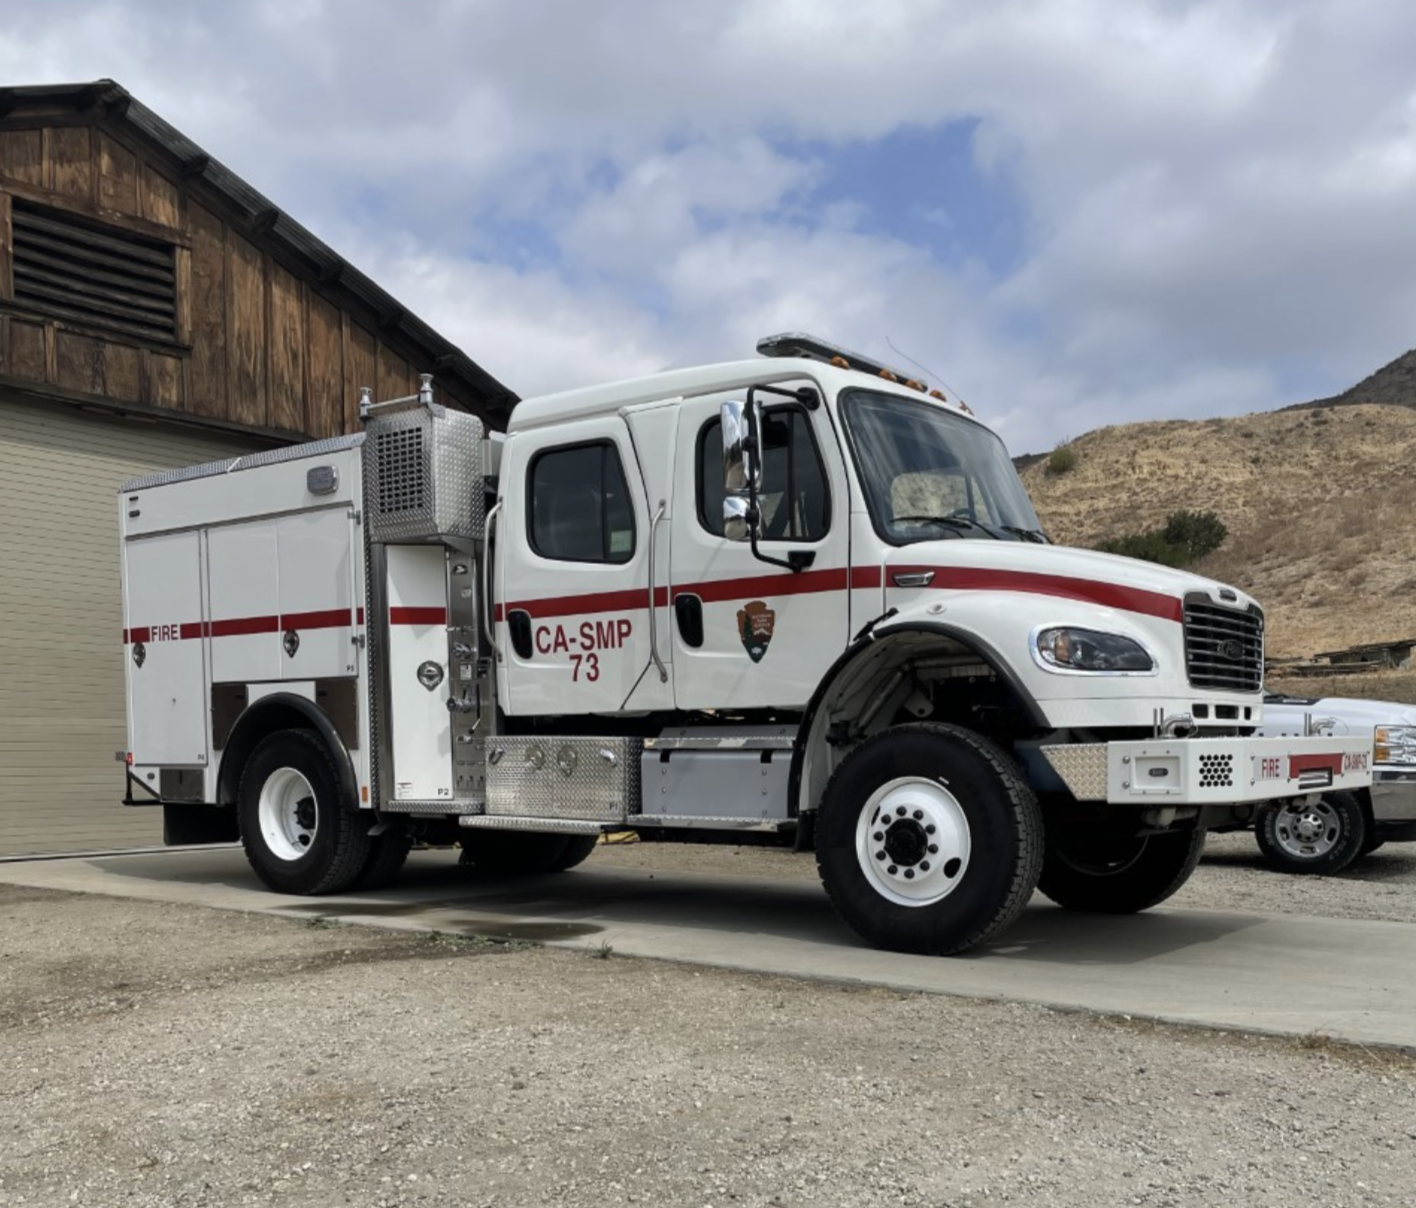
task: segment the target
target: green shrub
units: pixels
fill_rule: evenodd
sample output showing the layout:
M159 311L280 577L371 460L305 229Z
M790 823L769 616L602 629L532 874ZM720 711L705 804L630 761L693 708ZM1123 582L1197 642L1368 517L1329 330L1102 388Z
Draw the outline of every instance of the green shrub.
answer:
M1071 471L1077 465L1077 455L1070 444L1061 444L1049 456L1046 463L1046 473L1054 475L1060 475Z
M1220 548L1227 537L1227 528L1214 511L1198 512L1181 510L1171 514L1159 533L1166 542L1186 552L1188 562L1196 561Z
M1182 510L1171 514L1162 527L1129 534L1103 541L1096 548L1101 551L1139 559L1178 568L1184 568L1219 548L1227 536L1227 528L1214 512L1194 512Z

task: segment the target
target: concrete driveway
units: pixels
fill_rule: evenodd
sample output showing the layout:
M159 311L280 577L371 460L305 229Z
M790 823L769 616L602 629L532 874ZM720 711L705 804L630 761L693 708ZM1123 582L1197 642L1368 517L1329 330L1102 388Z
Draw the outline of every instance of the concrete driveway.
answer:
M1416 1047L1416 924L1166 909L1120 918L1069 914L1038 899L999 941L958 959L912 957L867 949L838 921L819 887L810 882L596 868L593 863L561 876L495 882L475 881L456 868L447 852L415 853L397 887L373 893L310 899L277 896L262 889L238 849L222 849L0 863L1 883L407 929L434 930L584 947L610 944L620 954L937 993L1018 1001L1206 1026L1293 1035L1321 1034L1353 1042Z

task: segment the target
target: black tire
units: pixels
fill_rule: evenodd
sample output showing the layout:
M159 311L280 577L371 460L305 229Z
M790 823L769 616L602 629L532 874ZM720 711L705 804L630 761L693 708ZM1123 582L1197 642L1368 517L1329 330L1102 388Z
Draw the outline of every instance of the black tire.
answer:
M1024 908L1037 882L1043 854L1043 825L1036 797L1008 756L994 744L967 730L934 722L897 726L863 742L838 766L823 795L816 831L817 866L827 894L842 919L867 942L894 951L936 955L958 954L983 942L1012 923Z
M351 886L370 858L369 817L360 814L343 789L338 766L327 745L311 730L283 730L268 736L255 747L243 770L237 799L242 844L254 872L271 889L285 893L310 895L339 892Z
M1386 841L1374 828L1369 827L1366 839L1359 854L1359 858L1364 857L1378 850L1385 845Z
M1265 806L1255 819L1255 834L1260 851L1271 867L1284 872L1312 875L1332 875L1343 870L1362 854L1368 835L1367 823L1360 801L1352 793L1332 792L1324 795L1315 806L1298 807L1282 803Z
M595 850L599 841L599 835L569 835L564 851L547 871L552 872L566 871L584 862Z
M507 831L478 829L462 836L459 864L472 868L477 874L495 877L532 876L564 871L588 856L597 837L533 831Z
M1181 888L1193 873L1205 848L1205 830L1189 829L1134 836L1099 827L1058 825L1049 827L1046 857L1038 888L1049 899L1068 910L1109 914L1133 914L1161 903Z
M371 890L385 887L396 879L406 861L412 846L413 836L405 827L396 826L370 839L370 852L366 862L351 888L362 890Z

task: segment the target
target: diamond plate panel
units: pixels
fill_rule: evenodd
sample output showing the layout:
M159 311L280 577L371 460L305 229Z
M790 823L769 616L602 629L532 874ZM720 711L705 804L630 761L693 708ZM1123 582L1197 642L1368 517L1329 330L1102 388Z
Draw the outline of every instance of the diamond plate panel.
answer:
M485 520L485 488L483 478L483 426L477 417L439 407L419 407L370 420L363 448L366 507L371 541L390 543L436 541L447 537L480 540Z
M1039 748L1052 767L1062 779L1075 799L1082 801L1106 801L1108 796L1107 743L1093 744L1045 745Z
M498 737L487 740L486 816L621 822L640 810L640 759L642 740L630 739Z

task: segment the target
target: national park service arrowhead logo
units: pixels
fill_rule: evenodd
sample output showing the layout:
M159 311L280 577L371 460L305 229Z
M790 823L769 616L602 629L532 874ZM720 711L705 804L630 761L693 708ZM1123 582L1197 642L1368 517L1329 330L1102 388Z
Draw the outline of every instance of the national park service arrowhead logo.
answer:
M746 651L754 663L760 662L765 655L773 635L775 623L775 612L762 601L754 601L744 605L737 613L739 635Z

